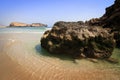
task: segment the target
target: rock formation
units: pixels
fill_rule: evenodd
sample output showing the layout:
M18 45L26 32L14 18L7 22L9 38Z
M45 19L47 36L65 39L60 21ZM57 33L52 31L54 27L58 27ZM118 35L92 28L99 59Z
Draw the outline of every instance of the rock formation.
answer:
M106 12L102 17L98 18L92 19L86 22L87 24L92 25L97 25L101 26L105 28L110 28L111 29L111 33L114 33L115 36L113 37L116 39L117 47L120 47L120 0L115 0L115 3L111 6L107 8L106 7Z
M10 27L44 27L42 26L47 27L47 25L45 24L39 23L35 23L29 24L17 22L12 22L10 25Z
M49 52L55 54L69 54L74 57L78 57L78 58L82 55L87 56L85 57L96 58L109 58L112 54L113 48L114 50L115 42L113 38L112 34L109 34L108 31L100 27L94 26L95 27L85 26L86 25L82 22L58 22L56 23L55 23L51 31L46 31L41 39L41 46L47 50Z
M80 56L83 56L91 58L104 58L110 61L115 62L111 60L110 59L112 58L108 58L112 55L112 52L115 46L116 43L118 48L119 46L120 48L120 0L115 0L115 3L111 6L107 8L106 7L106 12L102 17L98 18L94 18L90 20L85 22L85 23L80 21L78 22L59 22L55 23L52 29L45 32L42 38L41 39L41 46L47 50L49 52L55 54L68 54L74 57L80 58Z
M47 25L46 24L38 23L33 23L29 26L34 27L38 27L42 26L47 27Z
M16 22L12 22L10 25L10 27L24 27L28 25L25 23Z

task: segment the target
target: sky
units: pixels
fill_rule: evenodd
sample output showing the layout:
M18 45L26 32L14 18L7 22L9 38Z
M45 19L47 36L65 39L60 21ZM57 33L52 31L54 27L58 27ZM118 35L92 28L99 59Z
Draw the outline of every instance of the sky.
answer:
M84 21L88 20L92 18L98 18L102 16L105 12L105 8L108 7L114 3L114 0L0 0L0 24L3 25L8 25L12 22L21 22L30 24L31 23L44 23L50 25L48 26L52 26L55 22L60 21Z

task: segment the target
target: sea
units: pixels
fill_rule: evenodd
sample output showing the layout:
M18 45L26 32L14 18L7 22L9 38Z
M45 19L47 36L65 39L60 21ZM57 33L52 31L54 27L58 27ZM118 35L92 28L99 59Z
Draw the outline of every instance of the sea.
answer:
M43 33L47 30L50 30L52 28L50 27L8 27L6 28L0 28L0 33L25 33L23 32L27 33L31 32L32 33Z
M119 63L111 63L104 60L88 59L90 58L80 59L74 59L68 56L57 54L59 55L49 53L44 49L41 46L40 40L43 34L46 30L50 30L52 28L48 27L9 27L7 28L0 28L0 80L120 80L120 54L120 49L116 48L114 49L113 54L111 57L117 59L119 62Z

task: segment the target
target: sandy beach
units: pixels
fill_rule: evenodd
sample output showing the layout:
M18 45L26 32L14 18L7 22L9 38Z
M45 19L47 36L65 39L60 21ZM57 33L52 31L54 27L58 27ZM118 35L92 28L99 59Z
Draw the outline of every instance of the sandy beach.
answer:
M40 39L42 35L41 33L0 33L0 80L120 80L120 68L119 64L112 64L105 61L99 61L98 59L97 63L91 62L90 60L86 59L84 59L74 60L68 57L56 56L55 54L54 56L48 53L43 49L40 46Z

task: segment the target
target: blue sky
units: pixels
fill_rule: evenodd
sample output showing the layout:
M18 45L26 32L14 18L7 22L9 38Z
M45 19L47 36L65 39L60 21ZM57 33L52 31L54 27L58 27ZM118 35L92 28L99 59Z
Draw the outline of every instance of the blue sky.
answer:
M57 21L77 21L84 20L82 21L88 20L92 18L98 17L102 16L105 12L105 8L113 4L114 2L114 0L0 0L0 24L4 25L8 25L12 22L16 21L16 22L33 23L40 23L38 22L49 24L47 25L52 25Z

